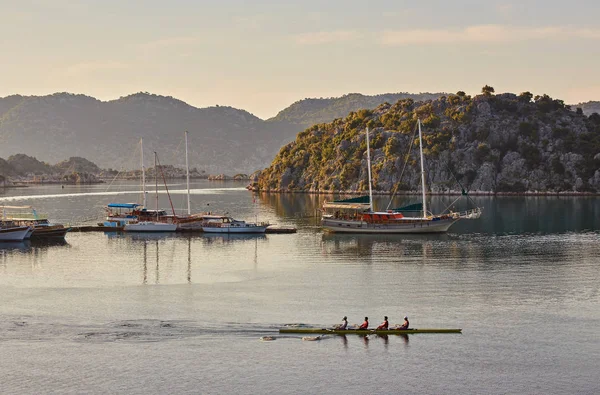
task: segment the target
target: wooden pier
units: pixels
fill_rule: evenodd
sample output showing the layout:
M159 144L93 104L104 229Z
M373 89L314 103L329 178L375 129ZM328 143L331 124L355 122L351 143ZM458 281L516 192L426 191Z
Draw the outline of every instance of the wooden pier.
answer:
M111 227L95 225L91 225L89 226L75 226L71 227L71 232L123 232L123 227ZM293 227L287 227L271 226L266 229L265 234L289 234L296 233L297 229ZM180 233L204 233L200 227L199 229L179 229L175 232Z

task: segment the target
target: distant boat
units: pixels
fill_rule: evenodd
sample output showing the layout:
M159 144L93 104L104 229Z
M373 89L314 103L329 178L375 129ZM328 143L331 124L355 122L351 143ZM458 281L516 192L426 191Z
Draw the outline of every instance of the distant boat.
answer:
M207 233L265 233L266 229L269 225L268 223L248 223L242 220L236 220L229 216L211 215L205 215L202 224L203 231Z
M158 162L157 153L154 151L155 171L155 189L156 203L155 220L140 220L129 222L124 225L123 230L129 232L173 232L177 230L177 225L172 223L159 222L158 195L158 168L157 164ZM145 202L145 172L143 171L143 183L142 189L144 196L144 204ZM142 164L143 162L143 153L142 155Z
M98 225L109 227L123 228L128 224L138 222L158 222L170 224L175 224L178 230L201 229L204 213L191 214L188 150L188 133L186 130L185 135L186 159L187 210L187 214L176 214L173 209L173 214L168 214L165 210L159 209L154 210L146 208L145 169L143 155L143 140L140 141L141 151L142 185L142 193L143 197L142 204L134 203L111 203L106 206L106 220ZM157 170L155 165L155 172ZM171 200L169 195L169 202Z
M399 208L383 211L374 211L373 206L369 134L368 127L366 130L367 162L369 195L357 198L327 202L323 205L323 213L321 222L324 229L331 232L346 233L440 233L447 232L451 225L461 219L478 219L481 215L482 209L478 207L464 212L451 212L434 215L427 211L425 178L421 124L418 119L418 127L420 146L421 178L422 192L422 202ZM411 212L422 213L422 216L404 216Z
M47 215L38 213L32 206L2 206L2 220L9 221L18 226L29 226L30 230L24 239L34 238L33 239L39 238L42 239L53 238L64 238L71 228L62 224L50 223Z

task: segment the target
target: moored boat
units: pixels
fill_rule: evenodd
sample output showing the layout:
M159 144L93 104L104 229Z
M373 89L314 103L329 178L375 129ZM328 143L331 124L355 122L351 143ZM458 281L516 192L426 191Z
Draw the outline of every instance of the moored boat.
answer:
M123 227L124 231L129 232L172 232L176 231L177 226L174 224L163 223L154 221L141 221L128 223Z
M25 239L36 238L64 238L71 228L62 224L50 223L46 214L40 214L31 206L2 206L2 219L10 222L17 226L26 226L30 227L30 231L26 234Z
M427 328L391 329L386 330L384 329L380 330L374 329L369 330L349 329L344 330L338 329L318 328L296 327L291 327L287 328L283 328L279 329L279 333L298 334L329 334L344 335L348 334L365 335L373 334L388 335L399 335L412 334L433 333L442 334L449 333L462 333L462 329Z
M11 224L0 221L0 241L23 241L31 228L28 226L15 226Z
M419 119L418 126L421 172L422 202L399 208L377 212L373 208L373 201L369 136L369 130L366 128L367 167L369 195L361 197L324 203L321 222L324 229L331 232L344 233L444 233L457 221L463 219L478 219L482 213L482 208L478 207L462 212L448 212L440 214L432 214L427 209L425 176L421 124ZM410 212L422 213L420 216L405 216Z
M213 215L204 215L202 225L203 231L209 233L264 233L269 225L268 223L248 223L242 220L236 220L229 216Z

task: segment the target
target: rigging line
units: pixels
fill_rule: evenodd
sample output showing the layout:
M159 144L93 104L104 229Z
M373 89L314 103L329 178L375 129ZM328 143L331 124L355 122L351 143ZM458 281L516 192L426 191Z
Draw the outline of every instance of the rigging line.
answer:
M111 181L106 188L104 192L108 192L109 190L117 179L125 170L124 165L122 165L120 170L119 171ZM133 157L131 157L130 160L132 166L129 168L134 168L133 166L133 162L137 157L135 156ZM136 146L141 144L142 143L137 143ZM137 153L137 148L136 151Z
M158 163L158 167L161 173L162 179L163 177L163 182L165 186L165 188L169 201L174 216L176 216L175 209L174 209L170 194L168 188L166 181L166 179L158 158L158 156L155 152L157 163Z
M415 125L412 136L408 151L406 154L406 159L404 163L404 165L397 183L395 187L387 207L386 208L386 212L390 207L399 187L408 162L409 156L411 151L414 144L415 139L417 130L417 124L415 124Z
M471 198L468 193L470 191L464 187L460 182L456 176L451 170L448 165L446 165L447 169L451 174L455 180L461 188L461 196L466 196L468 201L472 203L474 207L477 207L477 205L472 198Z
M460 196L457 198L448 205L442 212L442 214L446 212L446 211L450 211L448 209L454 204L458 201L460 200L461 196Z

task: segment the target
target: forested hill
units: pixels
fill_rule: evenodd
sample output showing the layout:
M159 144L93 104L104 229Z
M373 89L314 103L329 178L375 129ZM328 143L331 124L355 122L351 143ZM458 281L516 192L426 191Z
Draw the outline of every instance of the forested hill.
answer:
M399 97L411 94L368 96L354 94L335 99L307 99L296 103L269 121L264 121L246 111L224 106L197 108L175 98L143 93L139 93L106 102L88 96L64 93L43 96L26 96L14 95L0 99L0 157L7 157L19 153L24 153L48 162L54 162L70 156L84 157L104 168L129 169L138 165L134 158L134 152L143 137L149 161L155 150L164 164L184 165L183 139L184 131L189 130L189 153L191 166L213 173L228 172L249 172L266 167L282 146L293 140L298 132L317 122L330 121L357 108L373 108L387 100L393 102Z
M400 176L410 144L413 139L417 118L423 122L427 183L432 192L461 191L453 178L453 172L462 183L472 191L487 192L600 192L600 115L594 114L588 117L581 111L573 111L561 101L545 95L535 96L527 92L518 95L509 93L495 95L492 88L486 86L481 95L470 97L462 92L423 102L405 99L392 104L383 104L372 110L360 110L332 122L313 126L298 135L295 141L283 147L270 166L259 174L255 187L265 190L292 191L362 191L368 190L367 177L365 130L367 126L371 129L371 149L374 190L389 191L398 186L400 190L418 191L420 183L417 162L418 140L411 151L406 172L400 181Z
M283 144L290 141L290 135L296 132L282 130L276 125L266 125L264 121L245 111L227 107L196 108L174 98L140 93L105 102L87 96L63 93L44 96L12 96L0 99L0 157L7 157L19 153L24 153L48 162L55 162L66 157L77 156L86 158L104 168L129 169L139 166L139 140L143 137L149 166L152 161L152 152L156 151L163 164L184 165L184 131L189 130L190 166L216 172L243 170L254 170L265 166Z
M294 103L285 109L278 113L276 117L270 119L269 121L289 122L307 127L319 123L329 122L337 118L345 117L348 113L362 109L372 109L386 102L390 103L394 103L399 100L409 98L415 101L423 101L436 99L444 95L444 93L425 93L413 94L405 92L401 93L389 93L370 96L357 93L348 94L341 97L333 98L314 98L301 100Z

